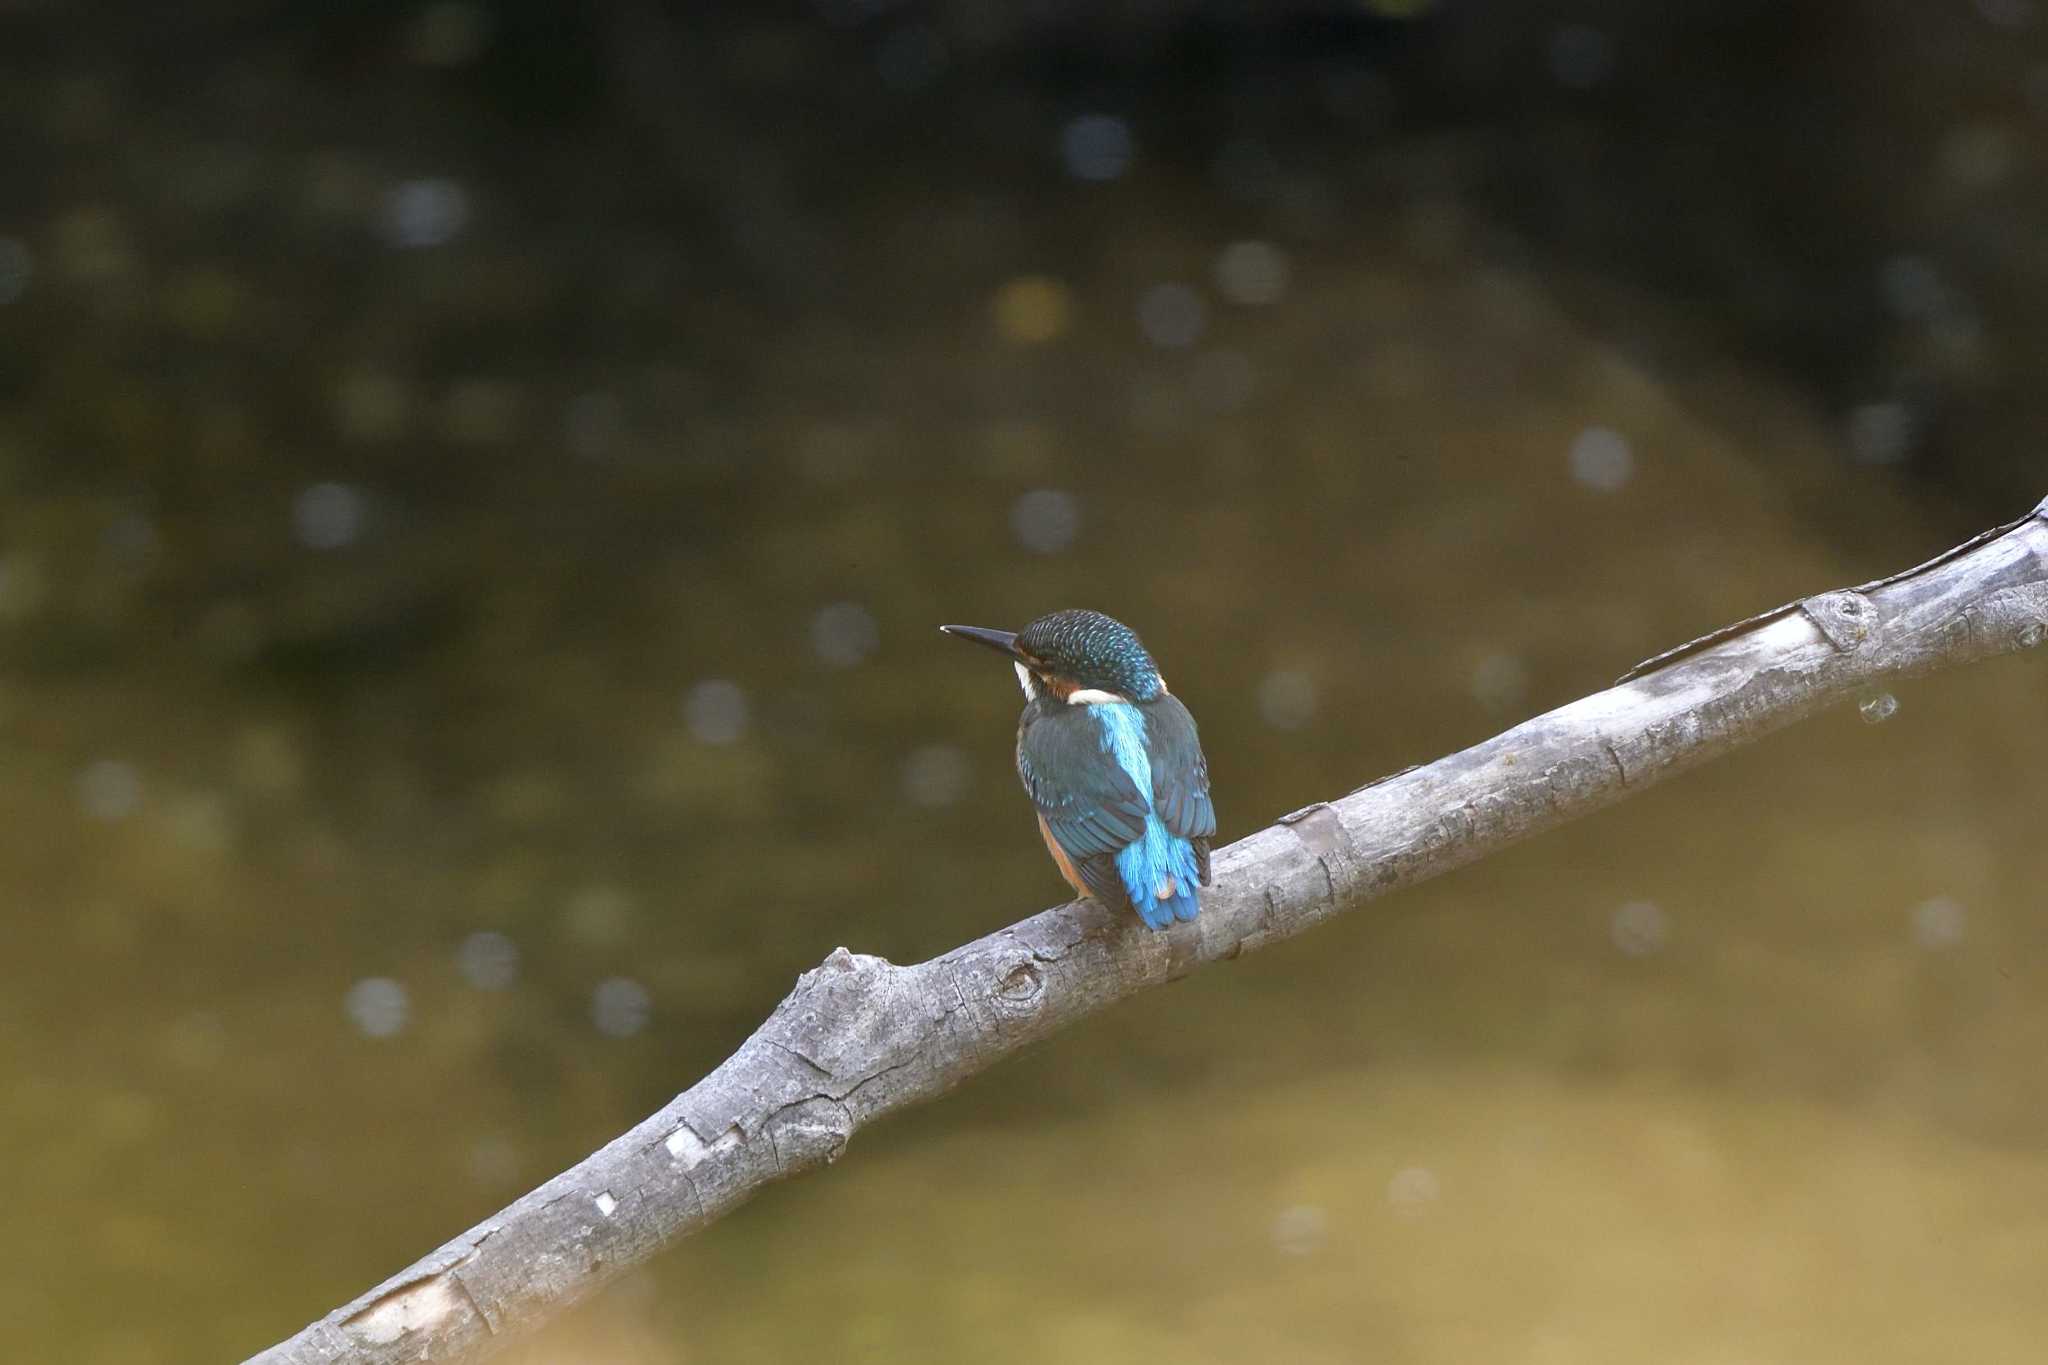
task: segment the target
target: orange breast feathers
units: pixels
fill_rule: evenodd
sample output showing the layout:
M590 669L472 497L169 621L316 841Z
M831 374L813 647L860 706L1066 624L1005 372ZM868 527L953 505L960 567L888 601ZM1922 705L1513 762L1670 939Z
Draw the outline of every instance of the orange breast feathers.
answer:
M1085 884L1070 858L1051 833L1044 817L1040 814L1038 821L1043 839L1062 876L1080 897L1087 898L1092 894Z

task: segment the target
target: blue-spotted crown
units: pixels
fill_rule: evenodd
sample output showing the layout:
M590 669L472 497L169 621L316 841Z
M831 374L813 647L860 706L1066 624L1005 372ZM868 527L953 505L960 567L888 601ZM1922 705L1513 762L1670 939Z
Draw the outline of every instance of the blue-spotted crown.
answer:
M1134 631L1104 613L1083 609L1068 609L1050 613L1031 622L1015 639L1018 649L1053 673L1072 680L1081 688L1113 692L1134 701L1151 701L1165 689L1158 668Z

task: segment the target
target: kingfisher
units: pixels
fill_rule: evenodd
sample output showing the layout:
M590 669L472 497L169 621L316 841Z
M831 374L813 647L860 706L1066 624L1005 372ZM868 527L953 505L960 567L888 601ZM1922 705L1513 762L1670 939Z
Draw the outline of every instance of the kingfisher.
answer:
M1026 699L1017 731L1016 767L1055 865L1075 892L1113 910L1129 908L1153 931L1197 918L1199 886L1209 886L1211 841L1216 829L1207 765L1192 714L1170 690L1135 631L1101 612L1071 608L1043 615L1018 632L957 625L941 626L941 632L989 647L1010 658Z

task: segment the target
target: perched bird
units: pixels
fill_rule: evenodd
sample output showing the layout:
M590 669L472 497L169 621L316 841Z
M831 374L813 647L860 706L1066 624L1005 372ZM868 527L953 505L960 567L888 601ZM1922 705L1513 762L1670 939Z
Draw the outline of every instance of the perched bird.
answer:
M1216 828L1207 764L1191 713L1168 689L1153 660L1132 630L1100 612L1075 609L1043 615L1018 633L969 626L943 625L942 632L990 647L1011 659L1026 699L1017 734L1016 766L1055 864L1075 891L1112 909L1131 907L1152 930L1197 917L1198 887L1210 884L1210 843Z

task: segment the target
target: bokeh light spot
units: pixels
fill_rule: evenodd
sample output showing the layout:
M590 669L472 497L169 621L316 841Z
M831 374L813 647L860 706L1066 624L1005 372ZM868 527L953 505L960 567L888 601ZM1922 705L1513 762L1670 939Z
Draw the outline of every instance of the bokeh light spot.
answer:
M917 748L908 756L903 769L903 787L907 798L915 805L927 808L938 808L954 804L966 793L971 767L964 752L955 746L935 744Z
M1936 266L1925 257L1909 254L1890 257L1881 267L1879 279L1881 291L1890 310L1902 319L1926 321L1944 310L1950 293Z
M465 938L456 951L456 964L459 972L470 985L479 990L500 991L508 989L516 983L521 965L518 946L506 935L493 931L478 931Z
M1850 413L1848 425L1848 439L1854 458L1860 463L1883 466L1902 463L1910 457L1915 441L1915 425L1910 411L1904 404L1894 401L1882 401L1860 405Z
M1397 1171L1389 1180L1386 1197L1396 1213L1408 1217L1420 1217L1440 1196L1440 1183L1433 1171L1426 1167L1414 1166Z
M1507 712L1519 706L1526 696L1530 681L1527 665L1519 656L1505 652L1494 652L1481 659L1474 669L1469 684L1470 694L1481 706L1494 713Z
M1261 716L1267 725L1279 730L1295 730L1306 726L1315 716L1319 702L1318 689L1312 675L1300 670L1281 669L1267 674L1257 687L1257 704Z
M1670 929L1667 915L1658 904L1644 900L1625 903L1612 914L1609 927L1610 937L1616 948L1627 956L1640 958L1655 955L1667 945Z
M410 1008L408 993L402 984L388 977L363 978L351 986L344 998L344 1008L350 1020L360 1033L369 1038L388 1038L398 1035L407 1025Z
M1090 114L1074 118L1063 127L1060 139L1061 157L1070 175L1081 180L1095 182L1113 181L1126 173L1135 154L1134 140L1130 127L1123 119L1104 114Z
M1069 326L1072 309L1071 294L1060 281L1044 276L1024 276L1007 282L996 293L992 310L996 327L1007 340L1020 344L1041 344L1057 339Z
M1199 339L1205 330L1207 319L1207 308L1200 294L1192 286L1170 282L1153 286L1142 295L1138 304L1137 317L1141 332L1156 346L1172 349L1186 348Z
M366 500L363 494L352 486L335 482L324 482L309 486L294 499L292 516L294 532L302 544L312 549L326 551L341 549L355 542L361 534L366 512Z
M143 793L141 777L133 765L119 759L101 759L88 764L75 778L75 793L81 808L93 819L111 823L125 819L139 807Z
M875 653L880 644L877 624L869 611L859 604L847 602L829 605L816 612L811 624L810 637L813 649L821 661L834 668L850 668L863 662Z
M740 739L748 727L750 705L746 693L734 682L724 679L708 679L696 684L686 696L683 709L685 721L692 734L699 742L712 745L729 745Z
M1580 432L1573 441L1569 453L1569 465L1572 478L1582 486L1603 493L1617 492L1629 483L1634 473L1634 457L1627 440L1615 431L1602 427L1593 427Z
M25 293L32 279L34 267L33 256L26 244L13 237L0 237L0 305L12 303Z
M1275 1215L1271 1228L1271 1239L1276 1249L1289 1256L1307 1256L1319 1250L1327 1240L1328 1220L1327 1211L1319 1205L1299 1204L1284 1207Z
M470 1177L480 1186L491 1187L515 1183L520 1175L521 1164L518 1145L508 1135L497 1133L479 1137L471 1146L468 1164Z
M1966 914L1963 906L1953 898L1939 895L1916 906L1911 913L1912 936L1917 945L1926 950L1941 950L1955 947L1963 940L1966 927Z
M591 1004L591 1019L598 1031L609 1037L624 1038L641 1032L650 1020L652 1009L652 999L647 989L637 981L624 977L613 977L600 982L593 992Z
M1080 522L1079 505L1071 494L1056 489L1041 489L1023 493L1012 506L1010 520L1013 533L1023 547L1037 553L1049 555L1059 553L1070 547L1078 533Z
M380 207L378 229L388 244L403 249L421 249L444 245L459 235L468 222L470 211L468 192L457 182L446 177L411 179L394 186L386 195Z
M1214 269L1216 285L1223 297L1235 303L1248 306L1263 306L1275 303L1285 294L1290 281L1291 267L1286 253L1268 241L1248 240L1230 244L1219 256Z

